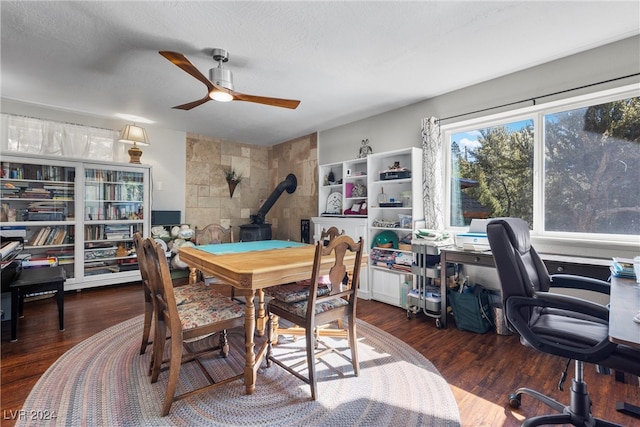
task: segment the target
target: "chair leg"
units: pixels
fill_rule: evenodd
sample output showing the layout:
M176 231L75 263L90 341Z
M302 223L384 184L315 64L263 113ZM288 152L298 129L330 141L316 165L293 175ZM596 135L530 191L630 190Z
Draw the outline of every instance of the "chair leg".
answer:
M312 400L316 401L317 393L316 371L315 354L315 350L317 343L316 339L315 334L317 328L310 327L305 330L306 340L307 361L308 367L308 375L309 383L311 390L311 394Z
M164 355L164 348L166 341L166 325L163 321L156 318L155 337L153 342L152 353L151 379L151 383L156 383L161 369Z
M17 341L17 326L19 314L19 303L20 299L19 295L21 291L19 288L11 288L11 296L12 300L11 307L11 342Z
M273 328L274 328L273 324L274 316L270 313L268 313L267 318L266 330L267 336L267 349L265 357L266 367L269 368L272 364L271 360L273 340ZM277 335L275 335L276 339L277 341Z
M58 309L59 331L65 331L64 322L64 282L60 282L56 293L57 305Z
M180 337L172 335L171 344L171 356L169 370L169 376L162 413L162 417L168 415L174 399L175 393L179 379L179 373L182 362L182 343Z
M528 427L552 424L570 424L576 426L593 426L622 427L620 425L599 419L593 417L591 413L591 401L587 389L587 385L583 379L583 361L575 361L575 377L572 381L570 392L570 405L566 406L555 400L537 391L526 388L521 388L516 390L515 394L509 396L509 405L514 408L520 407L521 395L525 393L561 413L540 416L531 418L524 421L522 427Z
M140 350L141 355L145 353L147 348L150 343L149 339L154 311L153 305L151 300L151 296L149 291L145 285L144 296L144 315L143 332Z
M219 341L220 353L223 358L228 358L229 348L227 333L227 330L222 330L219 334Z
M354 371L355 376L359 376L359 368L357 338L356 326L355 319L352 315L348 317L349 331L349 345L351 349L351 358L352 364Z
M266 329L270 329L272 333L271 338L273 341L272 340L272 344L276 345L277 343L278 338L279 334L279 317L274 315L269 315L270 322L272 326L271 327Z

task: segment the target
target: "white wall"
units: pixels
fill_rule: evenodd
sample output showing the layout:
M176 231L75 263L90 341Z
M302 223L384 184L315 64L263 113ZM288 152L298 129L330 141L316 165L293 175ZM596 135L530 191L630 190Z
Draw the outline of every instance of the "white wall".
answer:
M356 158L362 140L368 138L374 153L421 145L421 120L429 116L444 118L515 102L640 72L640 35L578 54L573 55L486 82L435 97L409 106L338 127L319 132L318 146L319 164L332 163ZM636 76L628 79L538 100L537 104L637 82L640 78ZM512 109L533 105L529 102L507 108ZM486 115L507 110L503 108L482 113ZM457 120L466 120L481 114L464 116Z
M182 221L184 221L185 205L186 132L165 129L152 125L146 124L142 126L146 129L151 145L142 148L143 152L141 162L152 166L151 170L152 182L152 197L151 204L153 210L178 210L182 212ZM118 131L129 122L116 118L112 119L86 115L75 112L64 111L12 100L2 99L1 111L5 113L76 124L114 130ZM127 152L129 145L121 144L116 161L128 163L129 159ZM104 159L88 159L100 161Z

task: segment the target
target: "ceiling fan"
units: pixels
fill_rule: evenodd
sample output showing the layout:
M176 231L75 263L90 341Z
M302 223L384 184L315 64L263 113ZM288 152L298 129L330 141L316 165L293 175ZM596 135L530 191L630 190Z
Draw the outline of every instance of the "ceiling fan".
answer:
M209 71L210 78L208 79L181 53L169 51L159 51L161 55L180 68L203 83L207 88L207 93L205 97L195 101L173 107L174 109L190 110L213 99L221 102L238 101L244 101L286 108L295 109L299 105L300 101L250 95L234 91L233 86L233 77L230 70L223 68L222 64L228 61L229 55L226 50L217 48L213 50L213 59L218 62L218 67L212 68Z

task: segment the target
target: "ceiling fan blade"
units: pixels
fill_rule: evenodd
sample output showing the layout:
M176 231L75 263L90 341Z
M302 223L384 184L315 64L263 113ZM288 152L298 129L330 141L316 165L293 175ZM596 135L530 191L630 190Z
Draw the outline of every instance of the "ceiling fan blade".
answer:
M208 79L181 53L170 51L158 51L161 55L178 67L203 83L207 87L208 91L207 95L202 99L185 104L173 107L176 109L189 110L202 104L216 97L211 93L216 92L225 92L232 96L234 100L244 101L285 108L292 109L296 109L301 102L298 100L292 100L276 98L257 96L240 93L213 83Z
M203 83L207 88L209 92L217 88L181 53L169 51L159 51L160 54L174 64L183 70Z
M300 102L299 100L292 100L259 96L249 95L237 92L230 92L233 96L235 100L257 103L262 104L279 107L291 109L296 109Z
M173 107L174 109L189 110L205 103L211 100L211 99L208 94L204 97L205 98L188 103Z

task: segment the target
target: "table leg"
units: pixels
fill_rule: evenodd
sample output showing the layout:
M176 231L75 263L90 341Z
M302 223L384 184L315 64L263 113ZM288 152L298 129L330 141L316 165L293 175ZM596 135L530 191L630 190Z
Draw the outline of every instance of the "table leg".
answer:
M255 291L253 290L246 296L245 315L245 334L246 358L244 372L244 379L246 391L247 394L251 394L255 391L256 375L254 368L256 361L254 351L255 341L254 343L255 323L255 308L254 301Z
M256 332L257 336L261 337L265 335L266 319L266 314L264 300L264 292L261 288L257 291L258 299L258 306L256 324Z
M192 267L189 267L190 272L189 275L189 284L192 284L197 282L197 269Z

